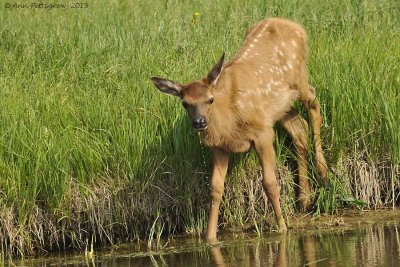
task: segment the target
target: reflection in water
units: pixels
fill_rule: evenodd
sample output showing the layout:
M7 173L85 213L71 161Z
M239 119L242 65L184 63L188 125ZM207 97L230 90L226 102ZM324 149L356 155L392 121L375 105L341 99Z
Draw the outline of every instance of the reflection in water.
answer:
M226 265L224 259L223 255L222 257L221 248L219 246L215 246L211 248L211 250L212 260L215 266L225 267Z
M215 266L252 266L256 267L261 266L274 266L278 267L295 266L388 266L400 266L400 246L399 225L395 224L389 225L379 225L371 226L356 230L345 230L333 233L319 233L281 237L273 242L268 242L268 239L255 239L250 243L241 244L237 245L213 247L211 249L212 261Z
M254 242L249 248L248 246L249 252L244 258L246 260L241 260L238 262L225 262L224 257L221 251L221 246L215 246L211 248L212 260L215 266L223 267L228 266L252 266L256 267L261 266L266 266L283 267L295 265L294 262L289 262L288 258L293 260L293 255L287 255L291 248L287 246L286 241L287 237L281 237L281 239L271 243L266 243L259 239L254 240ZM314 266L327 259L317 259L316 251L317 239L313 236L303 236L298 239L299 247L302 254L298 259L303 259L302 265L309 266ZM336 266L335 261L328 260L328 266ZM260 255L260 249L264 251ZM265 257L262 260L263 255L264 253Z
M286 236L269 235L262 238L246 237L239 239L226 236L222 238L221 244L212 247L200 241L191 239L182 244L178 242L169 245L161 252L155 253L132 251L132 247L117 250L112 252L97 252L93 265L98 266L222 266L249 266L253 267L266 266L275 266L279 267L292 266L400 266L400 239L399 232L400 224L391 223L385 225L381 224L371 225L354 230L315 231L296 234L290 233ZM64 258L24 261L22 266L47 266L51 264L57 265L80 266L93 266L84 261L80 255L72 258Z

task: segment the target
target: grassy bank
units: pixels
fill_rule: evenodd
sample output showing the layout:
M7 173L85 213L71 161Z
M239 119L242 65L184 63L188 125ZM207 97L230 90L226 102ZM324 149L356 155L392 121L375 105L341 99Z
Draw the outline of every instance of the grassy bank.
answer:
M210 169L208 150L202 151L197 135L193 133L177 100L160 95L149 81L149 76L158 75L185 82L204 76L223 51L231 58L239 46L248 27L255 22L268 16L281 16L293 19L304 25L310 36L310 77L322 105L324 119L323 132L324 147L332 172L333 188L328 192L316 189L318 211L331 211L343 202L342 198L363 200L370 208L397 204L399 191L400 138L399 134L400 54L400 5L396 0L379 2L369 1L228 1L216 1L132 1L93 1L88 8L44 9L11 8L0 7L0 235L2 257L72 247L82 249L93 240L96 244L117 243L183 232L196 234L203 230L206 218ZM222 225L260 221L270 209L260 187L260 169L254 153L234 157L226 186L226 192L222 209ZM286 215L293 214L295 205L294 158L289 138L277 128L278 173L283 185L282 197ZM310 179L317 181L314 171L310 168Z

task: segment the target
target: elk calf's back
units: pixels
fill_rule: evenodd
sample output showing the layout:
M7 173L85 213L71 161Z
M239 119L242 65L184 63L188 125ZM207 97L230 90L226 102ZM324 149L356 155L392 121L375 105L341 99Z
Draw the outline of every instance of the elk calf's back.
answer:
M262 131L268 130L290 110L293 103L301 94L301 88L307 95L308 85L306 67L306 35L304 30L295 23L280 19L269 19L259 23L250 29L242 46L236 56L225 66L213 90L215 104L210 109L209 130L201 133L206 145L219 147L232 152L241 152L246 150L250 147L250 143L259 136Z
M272 18L262 21L250 28L241 47L235 56L224 66L224 55L206 77L184 85L162 78L152 77L152 81L161 92L180 97L195 130L199 131L203 142L213 150L213 170L211 194L212 202L210 206L209 222L205 237L212 242L216 237L217 219L229 157L229 152L243 152L254 146L260 158L263 169L263 187L274 209L280 229L286 232L286 225L283 219L279 199L280 188L275 177L275 154L273 148L273 125L279 121L292 137L298 154L299 192L299 206L302 211L310 208L309 196L311 189L307 177L307 142L308 126L306 121L292 109L294 101L299 100L309 109L313 128L317 165L323 179L327 184L326 163L323 155L320 136L321 118L319 104L316 100L314 88L309 85L306 62L307 58L307 36L305 30L299 25L289 20L278 18Z

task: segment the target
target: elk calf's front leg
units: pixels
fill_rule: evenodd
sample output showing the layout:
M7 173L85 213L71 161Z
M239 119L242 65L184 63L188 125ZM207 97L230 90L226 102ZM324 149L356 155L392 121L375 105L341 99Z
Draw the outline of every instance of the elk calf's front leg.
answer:
M219 149L213 149L213 172L211 180L211 200L209 212L208 224L206 232L206 240L210 242L214 242L217 240L216 235L218 223L219 206L221 202L224 189L224 180L227 172L229 160L229 153L226 152Z
M273 133L269 133L266 138L261 138L256 144L255 142L257 152L260 159L262 165L263 175L262 184L265 192L268 198L271 203L274 210L280 233L285 233L287 230L286 224L282 213L280 201L280 186L276 178L275 171L275 153L273 145Z

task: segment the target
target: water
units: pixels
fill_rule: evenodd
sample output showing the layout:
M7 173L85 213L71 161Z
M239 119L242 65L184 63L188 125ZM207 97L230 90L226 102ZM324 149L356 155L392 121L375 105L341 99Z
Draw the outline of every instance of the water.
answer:
M57 257L30 259L20 262L13 262L18 266L131 266L139 267L146 266L182 266L186 267L197 266L277 266L281 267L286 266L400 266L400 221L374 224L362 224L351 229L339 228L319 230L310 230L296 233L291 232L286 236L269 234L258 237L254 235L243 235L227 234L221 237L221 242L217 245L211 246L198 239L179 239L168 242L163 249L156 251L149 251L138 245L125 245L117 249L111 250L96 251L93 257L80 254L70 255L64 254Z

